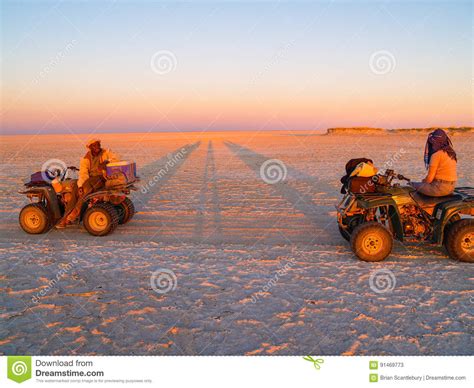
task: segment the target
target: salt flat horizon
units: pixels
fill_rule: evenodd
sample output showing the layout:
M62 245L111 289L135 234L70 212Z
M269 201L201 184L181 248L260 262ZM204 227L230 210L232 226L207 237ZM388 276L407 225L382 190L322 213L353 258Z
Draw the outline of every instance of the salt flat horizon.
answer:
M100 131L100 132L89 130L77 131L73 130L69 131L44 131L19 132L17 133L13 131L9 132L0 132L0 138L4 137L19 136L27 137L30 136L43 136L66 135L71 135L84 136L93 134L96 135L132 135L155 134L166 134L191 133L195 134L216 133L230 134L233 133L272 133L277 134L286 133L303 134L326 135L329 129L343 129L363 132L368 129L379 129L378 127L356 126L336 126L327 128L313 129L301 129L297 130L285 129L244 129L238 130L234 129L228 130L209 129L203 130L185 130L141 131ZM409 131L416 129L439 128L469 128L474 131L473 125L449 125L437 126L431 125L428 127L417 127L381 128L387 131L405 129ZM337 135L335 132L330 135ZM421 131L419 134L425 135ZM409 133L412 134L418 134L416 133Z
M66 135L77 135L82 136L94 134L95 135L129 135L152 134L168 134L191 133L195 134L208 133L246 133L250 132L255 133L309 133L307 132L316 133L325 133L326 129L304 130L284 130L278 129L258 130L244 129L242 130L207 130L201 131L197 130L193 131L194 130L162 131L131 131L127 132L117 131L116 132L112 131L97 132L91 131L76 131L54 132L41 132L36 133L32 132L24 133L0 133L0 138L4 136L6 137L15 136L43 136Z

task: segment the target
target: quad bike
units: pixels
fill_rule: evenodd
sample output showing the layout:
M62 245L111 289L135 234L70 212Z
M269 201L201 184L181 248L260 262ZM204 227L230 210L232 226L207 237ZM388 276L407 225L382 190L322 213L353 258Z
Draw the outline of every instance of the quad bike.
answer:
M374 192L364 192L354 193L349 190L336 207L339 230L343 238L350 241L352 251L359 259L364 261L375 262L384 260L391 252L394 238L402 242L424 242L439 245L444 245L450 257L463 262L474 262L474 187L457 187L452 195L441 197L431 197L420 194L412 186L402 186L398 183L393 183L394 180L410 180L392 170L387 170L384 175L375 175L372 180L375 187Z
M67 173L77 171L76 167L71 166L61 170L41 172L44 179L27 182L25 190L18 192L27 196L31 203L23 207L19 216L19 223L23 230L30 234L39 234L44 233L57 223L64 215L67 192L56 192L52 183L55 177L64 184L74 184L77 179L69 178ZM135 212L134 204L128 196L132 190L136 190L133 181L122 185L90 193L85 196L79 219L89 234L96 236L104 236L114 231L119 224L124 224L131 220Z

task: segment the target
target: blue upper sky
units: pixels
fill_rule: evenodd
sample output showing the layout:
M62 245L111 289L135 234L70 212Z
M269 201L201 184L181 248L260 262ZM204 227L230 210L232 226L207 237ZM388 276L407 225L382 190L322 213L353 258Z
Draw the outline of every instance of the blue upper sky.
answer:
M3 1L1 46L3 103L2 128L4 132L33 131L45 123L49 131L61 130L64 124L77 131L93 127L105 130L145 130L155 124L158 112L167 116L158 129L253 129L269 122L268 129L315 129L338 125L411 126L472 124L472 48L472 3L468 1L440 1L298 2L234 2L88 1ZM151 65L154 53L163 51L172 53L172 70L158 75ZM62 120L49 120L52 114Z

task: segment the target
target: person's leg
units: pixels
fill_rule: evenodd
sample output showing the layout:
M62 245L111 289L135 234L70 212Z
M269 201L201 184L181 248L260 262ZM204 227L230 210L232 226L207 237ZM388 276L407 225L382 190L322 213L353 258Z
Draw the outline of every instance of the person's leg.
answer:
M88 189L91 190L87 193L98 191L103 188L104 188L105 184L105 181L103 177L101 176L93 176L95 177L90 177L88 180Z
M430 183L421 182L416 188L419 193L429 196L437 196L437 192L436 187L435 187Z
M79 215L81 210L84 203L84 199L87 195L91 193L99 190L104 187L105 183L104 179L101 176L91 177L86 181L84 183L82 187L84 192L79 197L74 208L67 217L67 222L69 223L74 222Z
M454 184L446 183L444 182L434 181L430 183L418 182L413 182L412 185L419 193L429 196L436 197L440 197L449 195L453 193L454 189Z
M66 192L63 196L63 200L64 202L65 208L63 216L59 222L56 226L58 228L63 228L67 226L68 224L67 216L73 211L76 205L78 198L78 193L77 184L75 183L71 185L70 191Z
M438 196L447 196L453 194L455 187L455 182L449 182L441 181L443 182L435 181L436 185L438 194Z
M75 192L69 192L64 195L65 207L64 217L65 216L67 216L74 208L77 202L77 196Z
M409 182L409 185L416 189L417 191L418 189L423 183L421 182L416 182L413 181Z

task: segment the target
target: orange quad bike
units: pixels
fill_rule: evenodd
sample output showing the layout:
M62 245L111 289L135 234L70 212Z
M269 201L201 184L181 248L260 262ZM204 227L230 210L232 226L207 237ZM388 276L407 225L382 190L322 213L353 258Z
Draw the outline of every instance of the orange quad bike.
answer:
M60 221L64 215L68 191L55 191L54 183L59 182L66 187L72 185L77 182L77 178L70 178L71 173L79 170L75 167L71 166L60 169L43 171L32 174L29 182L25 183L25 189L18 192L28 197L30 203L23 207L19 215L19 224L26 233L33 234L45 233ZM82 206L79 219L88 233L94 236L104 236L113 232L119 224L124 224L131 220L135 213L134 205L129 196L131 192L138 189L133 184L139 180L136 176L134 179L120 179L118 184L111 186L107 184L105 189L88 194L84 199L84 205Z

